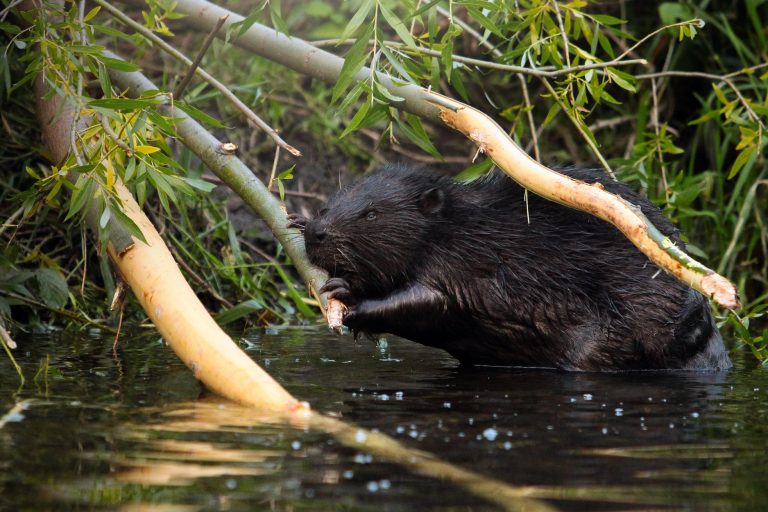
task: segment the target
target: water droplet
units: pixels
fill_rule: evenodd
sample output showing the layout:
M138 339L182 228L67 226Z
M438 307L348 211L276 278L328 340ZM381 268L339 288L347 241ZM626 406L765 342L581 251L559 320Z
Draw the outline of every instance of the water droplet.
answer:
M362 430L358 430L355 435L355 440L357 443L361 443L365 442L367 438L367 434L363 431Z

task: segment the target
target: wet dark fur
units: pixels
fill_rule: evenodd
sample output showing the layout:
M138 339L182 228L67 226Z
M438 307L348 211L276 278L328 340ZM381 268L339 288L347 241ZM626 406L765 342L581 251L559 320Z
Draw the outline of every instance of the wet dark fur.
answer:
M340 190L318 217L310 221L294 220L294 226L306 223L305 238L310 261L331 273L324 290L353 307L343 321L354 330L391 333L443 349L465 363L502 365L550 366L571 370L606 370L680 368L723 369L731 365L705 298L652 265L616 228L596 218L528 194L529 224L522 188L500 173L464 185L433 172L388 165ZM598 182L641 208L644 214L679 246L684 246L674 226L652 204L622 184L610 180L597 170L569 169L561 172L588 182Z

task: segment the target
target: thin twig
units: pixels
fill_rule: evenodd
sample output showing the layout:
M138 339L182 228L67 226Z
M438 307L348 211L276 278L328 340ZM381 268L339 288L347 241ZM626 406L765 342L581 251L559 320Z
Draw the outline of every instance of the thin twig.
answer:
M552 0L552 4L554 5L555 12L563 42L563 52L567 68L571 68L571 62L569 48L570 44L563 22L557 0ZM569 82L566 86L570 97L571 104L576 104L575 97L573 93L573 83Z
M0 227L0 237L8 227L14 226L14 223L19 216L23 214L24 210L23 206L17 209Z
M270 177L268 182L267 189L271 192L273 192L273 184L275 177L277 166L279 161L280 149L278 146L275 151Z
M124 302L121 302L119 308L119 316L118 320L117 331L114 338L112 347L113 357L118 358L117 350L119 339L121 332L123 320L124 312Z
M636 49L649 39L655 35L667 29L673 28L679 26L696 25L701 29L705 23L699 19L693 19L686 21L680 22L662 27L648 34L642 38L636 43L630 47L617 57L617 61L621 59Z
M133 152L129 146L115 133L110 124L109 120L104 114L99 115L101 125L108 137L119 147L125 152L126 156L131 157L133 154Z
M610 166L602 155L590 136L574 117L569 112L564 102L557 94L557 93L548 80L542 78L542 82L552 96L558 103L565 114L580 133L594 154L608 174L614 179L616 179L614 174Z
M182 99L184 91L189 84L205 54L209 48L219 31L221 27L228 18L228 14L218 18L217 22L213 29L209 32L204 41L201 48L187 72L187 73L177 87L173 94L174 99L178 101Z
M636 116L628 115L607 119L600 119L596 121L592 124L587 127L593 133L602 129L613 128L617 126L628 122L636 119Z
M498 63L490 61L462 56L455 54L451 56L452 61L473 65L480 67L534 76L541 78L553 78L582 71L634 65L645 65L649 63L644 59L614 60L588 64L559 69L551 69L544 67L535 69L526 67ZM410 47L402 43L394 41L383 41L384 46L395 48L403 48L407 51L411 51L437 57L442 56L441 52L427 48L417 47ZM313 46L320 48L328 46L336 46L340 44L348 44L356 41L353 39L347 40L329 39L310 42ZM374 44L374 40L370 40L370 44Z
M16 371L23 386L25 379L22 371L11 352L11 349L15 349L17 345L5 328L1 318L0 321L0 344L3 348Z
M274 129L265 122L239 99L232 91L199 66L194 72L222 94L228 100L251 122L264 131L273 139L276 144L295 156L301 156L301 152L284 141ZM104 0L94 0L94 2L106 9L117 19L135 30L167 53L188 66L192 66L192 61L152 32L130 18Z
M703 78L715 81L720 81L729 86L749 115L764 131L767 130L766 126L755 112L730 78L745 73L742 69L740 71L725 75L719 75L701 72L685 71L666 71L637 75L635 78L639 80L653 79L663 77L694 77Z
M652 97L651 120L656 138L656 149L661 171L662 184L664 191L666 201L669 201L670 197L670 192L667 181L666 164L665 166L664 156L659 139L660 133L658 109L659 108L658 103L657 84L656 79L652 79L651 82Z
M527 119L530 129L535 160L540 161L540 155L537 128L534 122L532 111L533 107L530 98L527 84L522 74L517 74L521 86Z

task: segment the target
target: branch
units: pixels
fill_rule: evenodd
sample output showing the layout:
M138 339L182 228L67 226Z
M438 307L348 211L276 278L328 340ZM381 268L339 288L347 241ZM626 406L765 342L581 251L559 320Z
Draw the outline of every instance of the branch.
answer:
M234 155L218 150L223 144L202 126L173 104L158 106L163 114L176 120L174 126L178 135L186 146L202 160L213 173L232 189L262 218L281 244L306 282L316 289L320 287L327 277L324 273L310 264L298 230L286 228L288 221L282 205L244 163ZM129 95L137 97L144 92L157 90L156 86L140 72L126 72L110 69L112 80L121 88L128 90ZM111 58L120 58L116 55L105 52Z
M647 65L648 61L644 59L631 59L623 60L615 59L610 61L587 64L557 69L541 68L537 69L500 63L453 54L450 59L453 61L485 68L510 72L523 75L528 75L543 78L554 78L569 74L587 70L636 65ZM441 52L427 48L409 46L403 43L395 41L383 41L384 46L394 48L400 48L427 55L438 57L442 56ZM320 48L345 44L352 44L356 41L352 39L341 40L337 39L316 40L310 43L313 47ZM369 44L374 44L376 40L372 39Z
M378 78L380 84L404 100L391 102L393 106L428 119L439 121L463 133L489 155L499 167L526 188L543 197L592 214L615 225L653 262L690 286L700 291L724 307L735 309L739 304L736 288L731 282L689 257L665 238L642 214L639 209L598 187L573 180L547 168L531 158L511 140L494 120L474 108L412 84L408 84L380 72ZM253 52L297 71L330 83L336 83L344 62L342 58L319 49L296 37L290 37L255 22L243 35L235 39L234 43ZM187 25L202 30L210 30L220 16L230 15L225 25L243 21L243 17L203 0L179 0L176 11L188 15L184 20ZM362 82L370 76L371 70L363 66L354 77ZM139 0L128 0L133 4Z
M768 130L758 114L752 108L749 103L744 97L730 78L736 76L747 73L744 69L725 75L719 75L701 72L683 71L666 71L636 75L637 80L644 80L665 77L689 77L703 78L714 81L723 82L733 91L742 105L748 113L752 120L759 124L764 131ZM752 69L757 69L768 64L766 64L752 67Z
M264 131L273 139L276 144L295 156L301 156L301 152L284 141L275 130L264 121L223 84L200 67L196 67L195 73L216 89L240 111L246 118ZM111 5L103 0L93 0L120 21L134 29L147 39L164 51L192 69L195 65L192 61L152 32L133 20ZM225 20L218 19L216 24L223 24Z

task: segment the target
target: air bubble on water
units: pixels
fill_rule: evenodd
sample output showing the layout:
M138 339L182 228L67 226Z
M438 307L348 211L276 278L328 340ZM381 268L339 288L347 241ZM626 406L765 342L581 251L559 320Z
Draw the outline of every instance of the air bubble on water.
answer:
M616 408L614 412L617 417L623 416L624 412L623 408Z
M382 394L377 397L378 400L387 401L391 398L390 397L388 394Z
M398 400L403 400L404 395L403 391L397 391L395 394L395 399Z
M489 441L493 441L496 439L498 435L498 431L494 428L488 428L483 431L482 436Z
M607 427L603 427L601 430L601 431L603 435L607 435L608 433L608 429Z
M583 399L586 401L590 401L593 399L593 395L588 393L586 393L583 395Z
M292 450L299 450L301 447L302 446L300 441L296 440L291 443Z
M355 455L354 459L353 459L355 463L360 464L366 464L371 463L373 459L372 455L368 454L359 453Z
M474 418L470 417L468 420L468 424L471 425L475 424L474 423Z
M576 402L576 398L570 398L570 402L572 403Z
M417 438L419 434L417 430L412 430L409 432L409 436L414 439L416 439Z
M669 426L670 429L674 429L675 428L675 424L674 423L670 423Z
M451 408L451 403L449 402L444 402L443 405L444 408L449 409Z
M227 479L225 484L226 486L229 490L233 490L237 488L237 481L234 479Z
M548 425L547 424L546 429L550 431L554 430L554 426L552 425Z
M362 430L358 430L355 435L355 441L359 443L364 443L367 439L367 434Z
M691 415L692 418L699 418L700 414L697 412L692 412Z
M390 489L391 487L391 483L389 480L385 479L384 479L379 482L379 487L384 490Z
M505 441L507 442L504 442L503 446L505 450L510 450L512 447L512 443L509 441Z
M346 470L342 473L342 477L345 479L352 479L354 475L354 472L351 470Z
M371 481L366 484L366 489L370 492L374 493L378 491L379 489L379 483L374 481Z
M405 432L405 427L401 426L403 425L398 425L396 428L396 433L401 434L404 432Z

